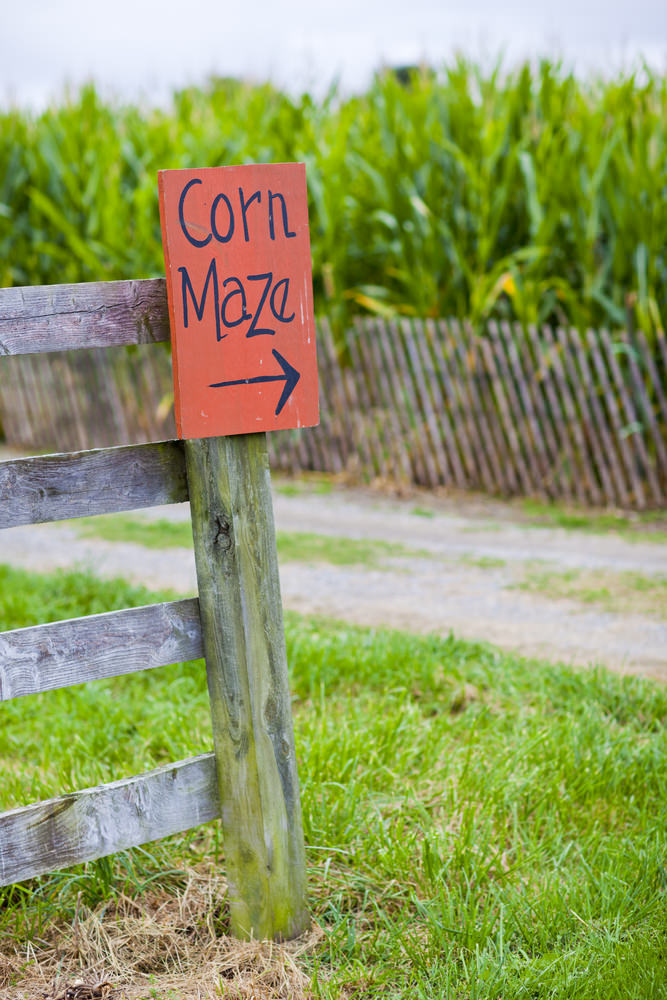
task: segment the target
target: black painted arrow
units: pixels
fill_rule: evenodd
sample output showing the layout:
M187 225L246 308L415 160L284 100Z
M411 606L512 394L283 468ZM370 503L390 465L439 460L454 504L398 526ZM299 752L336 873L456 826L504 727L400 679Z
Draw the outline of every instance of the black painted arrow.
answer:
M273 348L272 353L283 370L283 374L279 375L258 376L209 384L213 388L258 383L284 381L285 385L274 414L279 415L297 384L300 378L300 374L294 367L290 365L278 351Z

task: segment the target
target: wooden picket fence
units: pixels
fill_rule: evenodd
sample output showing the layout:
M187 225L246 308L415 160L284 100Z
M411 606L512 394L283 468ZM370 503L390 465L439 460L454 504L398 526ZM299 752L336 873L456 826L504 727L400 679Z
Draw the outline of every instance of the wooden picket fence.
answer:
M630 509L660 508L667 505L667 345L662 335L650 347L641 331L631 335L489 323L482 335L454 320L405 320L363 319L335 338L325 320L319 323L318 351L322 402L320 426L311 430L271 434L269 444L272 467L289 472L320 471L358 479L482 491L508 497L522 495ZM11 359L11 374L0 389L0 415L8 442L24 448L47 449L59 440L72 448L102 447L112 441L126 443L173 437L170 358L166 349L156 352L140 345L131 349L83 352L71 359L56 355ZM156 302L165 294L163 281L150 282Z
M214 752L162 766L154 771L0 813L0 885L10 884L179 832L220 816L222 823L232 932L240 936L289 938L303 932L309 921L306 903L305 859L265 434L143 444L16 459L0 463L0 529L190 500L199 599L175 601L0 632L0 701L205 656L212 720ZM112 282L0 290L0 353L35 358L60 348L76 352L105 345L149 344L149 351L159 353L169 333L164 297L151 282ZM90 393L92 414L103 404L102 387L86 380L74 382L96 354L69 368L62 357L38 371L64 378L70 406L83 406L83 382ZM54 414L62 402L52 381L46 388L39 382L24 386L28 404ZM9 362L18 358L3 358L0 383L6 387ZM26 377L33 369L27 364L18 368Z
M321 426L299 441L275 443L275 463L282 468L309 468L341 473L357 461L366 475L431 487L442 486L479 490L510 497L520 495L559 499L590 505L641 509L666 506L667 498L667 350L663 336L652 352L643 335L611 337L606 331L553 330L490 322L481 336L456 321L405 321L359 320L337 352L325 326L321 338L321 379L327 399Z

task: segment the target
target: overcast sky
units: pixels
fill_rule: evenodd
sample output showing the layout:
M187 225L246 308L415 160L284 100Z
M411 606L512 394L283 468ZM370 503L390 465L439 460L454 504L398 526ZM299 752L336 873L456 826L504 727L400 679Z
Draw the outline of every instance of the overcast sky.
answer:
M279 0L160 0L114 0L110 3L76 0L4 0L0 38L0 101L41 106L62 92L64 85L94 78L105 90L119 96L162 101L172 88L203 80L208 74L252 76L296 89L314 87L321 91L337 76L345 90L362 87L375 67L384 63L443 62L457 50L485 60L504 52L507 64L524 57L561 56L568 67L603 72L632 65L642 56L656 68L667 72L667 0L457 0Z

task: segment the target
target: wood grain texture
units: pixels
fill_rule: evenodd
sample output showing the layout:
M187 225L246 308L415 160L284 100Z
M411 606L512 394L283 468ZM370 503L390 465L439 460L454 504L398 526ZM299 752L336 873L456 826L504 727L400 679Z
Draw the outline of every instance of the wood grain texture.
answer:
M454 353L455 349L449 330L445 324L438 324L430 318L425 325L427 336L426 346L434 363L434 370L441 393L441 406L450 413L454 432L466 469L465 486L475 486L483 482L487 487L494 482L488 473L484 451L480 449L475 454L471 442L475 435L472 430L469 401L468 395L462 391L460 379L456 377Z
M367 449L369 456L367 469L378 468L380 477L392 474L381 470L390 468L397 463L406 469L408 482L412 481L412 469L406 448L406 438L403 425L398 424L402 410L402 402L392 389L387 397L388 403L382 402L382 383L378 384L379 371L386 377L388 371L384 358L384 345L379 342L372 347L379 362L379 369L372 368L367 372L358 366L363 364L359 344L366 336L359 320L348 332L345 343L352 364L344 374L356 403L354 411L357 415L357 430L355 435L361 455L362 447ZM379 406L374 406L372 402L374 398L379 400ZM396 430L392 432L392 425L387 422L392 421ZM374 352L366 352L370 357ZM382 333L387 333L383 326Z
M649 387L643 377L639 367L639 355L629 336L625 334L624 341L632 383L633 396L639 408L642 421L649 430L656 457L654 474L662 478L664 487L660 495L660 504L665 505L667 498L667 427L663 427L658 423L649 394Z
M406 362L404 366L404 372L414 390L411 395L413 402L417 433L418 438L422 445L428 484L434 487L440 485L450 485L452 476L447 458L443 450L439 424L432 409L429 388L424 377L423 365L415 344L415 335L413 323L407 319L397 325L397 331L405 354ZM423 331L419 335L423 340Z
M667 342L663 336L656 334L656 342L662 353L662 366L659 365L659 358L654 358L650 347L642 330L636 330L634 335L635 339L634 346L639 350L641 364L644 374L646 390L653 401L655 416L658 420L658 433L664 446L667 447L667 380L664 376L667 371ZM662 460L661 473L667 483L667 464ZM662 448L657 453L661 456Z
M501 419L500 423L508 446L508 456L510 460L506 468L507 474L513 477L516 494L532 495L537 490L531 480L522 449L522 441L521 437L522 425L519 414L513 411L510 404L507 378L500 366L500 358L496 355L497 343L485 338L480 338L479 345L489 377L489 384L495 400L495 408Z
M128 510L164 504L183 502L188 499L183 446L182 442L174 441L160 443L27 458L0 463L0 528Z
M373 476L386 476L385 449L381 438L372 400L369 394L369 388L359 348L359 328L357 324L347 332L346 346L352 365L352 382L355 388L358 402L356 410L363 427L363 439L368 442L368 458Z
M422 485L431 485L435 475L432 457L427 455L424 443L421 437L421 416L419 402L415 394L402 334L402 321L388 321L389 336L385 342L391 354L392 359L390 363L397 377L396 401L405 414L406 434L404 445L407 449L413 464L416 482Z
M0 355L30 354L84 348L113 346L168 341L170 337L167 307L166 285L164 279L99 282L75 284L0 288Z
M610 433L610 429L607 425L599 402L594 379L579 332L573 328L559 328L556 333L561 346L566 368L583 418L583 423L587 438L591 445L590 454L593 455L604 490L605 496L613 498L613 502L623 507L628 501L627 494Z
M555 410L557 425L562 431L565 440L569 441L577 461L577 479L585 485L594 505L605 495L600 490L591 457L589 443L590 439L585 433L587 428L586 424L585 411L580 407L585 403L585 399L577 398L578 383L570 383L563 358L568 358L567 351L556 338L554 333L548 326L542 326L541 331L545 346L543 361L547 384L553 384L556 397L563 409L560 413Z
M636 498L638 494L637 479L641 490L642 477L646 477L655 505L660 506L662 496L655 469L648 453L645 438L646 429L639 419L639 412L625 379L617 355L617 349L621 344L614 344L608 331L602 329L599 334L602 351L609 369L613 385L612 391L618 398L623 407L623 427L620 433L624 438L628 433L634 460L632 471Z
M435 425L436 442L441 468L451 468L453 480L457 487L463 489L466 485L466 477L456 444L456 435L450 421L450 411L441 390L441 373L436 372L428 346L433 334L433 325L427 321L413 321L415 347L419 354L419 358L416 362L423 370L424 380L428 393L429 420L433 421ZM452 400L452 409L455 405L455 400Z
M362 379L368 403L366 418L371 421L376 435L377 447L377 458L381 477L387 479L391 476L392 461L391 455L397 442L391 430L389 413L383 405L370 348L370 338L374 335L370 332L368 323L358 320L355 324L355 336L351 348L352 355L358 357L357 376Z
M511 405L516 416L517 425L521 427L521 433L524 453L527 464L531 470L534 484L540 496L546 497L550 495L548 484L551 471L544 442L529 390L530 381L522 367L518 349L513 339L511 329L507 323L498 324L489 322L488 328L500 361L501 369L507 381Z
M365 412L359 390L359 380L354 368L350 363L349 339L353 335L348 331L345 336L343 345L339 347L339 360L342 384L349 406L351 434L349 445L349 449L353 465L358 456L364 469L369 472L373 468L372 444L366 431L364 419Z
M602 351L601 341L594 331L588 330L582 340L589 359L597 376L596 381L601 388L600 397L600 405L604 422L610 429L609 436L619 458L620 479L624 488L628 487L628 491L625 495L625 504L629 506L629 498L632 498L639 510L646 506L643 486L638 476L634 457L629 444L623 432L623 425L616 397L611 388Z
M220 789L220 796L233 933L238 937L290 938L302 932L308 924L303 833L293 734L266 441L264 434L185 441L202 626Z
M323 464L321 469L326 472L331 464L337 473L343 473L346 465L345 436L342 425L344 413L339 387L339 373L336 361L335 348L331 341L331 333L328 325L317 323L319 373L321 400L321 408L326 410L326 418L324 424L321 418L318 437ZM333 462L328 461L330 455Z
M381 335L379 323L367 331L367 340L372 360L373 369L375 374L375 387L379 397L380 405L386 416L389 432L389 453L393 469L392 476L397 483L410 483L412 479L412 471L409 456L407 452L405 438L397 416L396 401L387 376L387 369L382 353L380 341Z
M481 357L476 349L474 334L466 324L460 324L455 320L450 320L448 324L444 324L448 337L454 349L450 357L455 366L455 377L459 385L468 393L473 447L475 452L482 453L487 457L491 474L491 491L510 491L505 482L502 471L507 465L499 458L495 436L496 422L490 418L488 409L483 403L482 399L485 394L484 374L481 362Z
M323 319L318 323L318 355L324 368L320 375L320 383L322 391L327 393L328 401L338 434L341 464L341 471L345 470L352 451L354 438L353 425L353 410L346 389L346 384L333 334L329 322Z
M218 817L220 813L214 753L210 753L165 766L139 776L121 780L19 808L0 814L0 885L7 885L136 846L183 831Z
M198 658L203 655L198 600L188 599L71 619L0 633L0 701L99 679L112 677Z
M554 487L553 496L559 496L559 486L563 497L571 499L573 483L576 497L581 503L585 503L584 478L578 474L575 455L564 414L564 408L559 395L556 391L549 363L549 349L547 344L541 340L536 327L532 325L526 326L525 331L516 323L514 329L514 336L517 342L521 344L521 335L525 336L525 350L532 353L532 377L531 381L540 421L546 442L550 465L550 482Z

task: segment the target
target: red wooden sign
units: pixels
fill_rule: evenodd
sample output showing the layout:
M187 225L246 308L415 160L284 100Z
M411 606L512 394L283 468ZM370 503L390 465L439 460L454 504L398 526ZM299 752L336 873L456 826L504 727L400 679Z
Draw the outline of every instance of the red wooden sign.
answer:
M177 433L183 439L312 426L319 422L318 387L305 164L291 163L160 171L158 175L162 232L171 327Z

